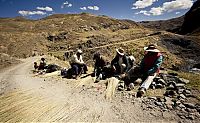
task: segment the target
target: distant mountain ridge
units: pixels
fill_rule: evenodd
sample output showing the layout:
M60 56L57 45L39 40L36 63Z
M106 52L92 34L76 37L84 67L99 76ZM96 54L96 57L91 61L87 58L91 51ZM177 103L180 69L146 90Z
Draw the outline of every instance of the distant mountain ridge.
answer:
M181 17L169 19L170 20L166 20L150 21L145 21L139 22L140 24L147 28L158 30L163 30L171 32L175 32L179 31L179 30L182 25L184 20L184 16L181 16Z
M180 34L184 34L182 35L188 34L198 36L200 35L200 0L197 0L193 5L189 11L184 15L180 17L167 20L152 21L148 21L138 22L141 24L145 27L148 28L159 30L163 30L171 32L174 32Z

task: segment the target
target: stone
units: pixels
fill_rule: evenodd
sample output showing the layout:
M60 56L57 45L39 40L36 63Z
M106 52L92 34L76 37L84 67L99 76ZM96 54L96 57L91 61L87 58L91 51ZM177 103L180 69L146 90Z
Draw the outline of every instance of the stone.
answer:
M178 106L182 109L187 108L182 104L181 104Z
M191 91L186 89L182 92L185 94L191 94Z
M176 83L175 87L176 86L178 88L185 88L185 84L181 83Z
M156 101L155 103L156 105L161 107L162 105L163 107L163 103L162 102L158 102Z
M179 78L179 82L187 84L191 81L188 80L183 78Z
M166 80L160 79L158 79L158 83L159 83L163 85L167 85L165 81Z
M155 97L148 97L148 99L153 100L157 100L157 98Z
M164 95L167 96L171 96L171 97L176 95L175 91L171 90L167 90L169 91L166 91Z
M177 91L178 94L182 94L183 93L185 89L179 88Z
M162 102L166 102L166 99L161 97L157 97L157 101Z
M193 109L195 108L195 105L191 103L184 103L185 107Z
M155 87L158 89L164 88L164 85L163 85L159 83L160 84L156 84Z
M190 116L186 117L187 119L194 120L195 119L193 115L188 115Z
M186 96L184 94L180 94L178 97L179 99L183 98L181 99L186 99Z
M185 111L192 113L197 112L197 110L195 109L186 108Z

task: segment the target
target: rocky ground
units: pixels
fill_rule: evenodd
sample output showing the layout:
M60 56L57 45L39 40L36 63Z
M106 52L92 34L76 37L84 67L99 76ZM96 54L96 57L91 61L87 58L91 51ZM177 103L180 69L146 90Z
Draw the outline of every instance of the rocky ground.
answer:
M199 109L199 102L193 94L192 90L190 90L184 85L190 81L180 78L173 74L164 74L155 80L154 86L148 92L146 96L142 98L136 98L135 93L138 87L137 85L133 91L120 90L116 90L111 99L106 99L105 96L110 91L108 86L113 84L108 84L106 80L95 83L92 77L89 76L80 78L77 80L63 78L57 75L51 76L54 74L48 75L40 75L38 76L32 72L33 62L39 59L39 57L34 57L23 60L23 63L8 68L0 73L1 86L0 91L0 121L5 122L5 121L12 122L22 121L26 122L35 121L62 121L64 122L69 121L74 122L78 121L87 122L99 122L97 121L106 122L194 122L198 122L200 118ZM166 93L166 96L163 96L162 93Z

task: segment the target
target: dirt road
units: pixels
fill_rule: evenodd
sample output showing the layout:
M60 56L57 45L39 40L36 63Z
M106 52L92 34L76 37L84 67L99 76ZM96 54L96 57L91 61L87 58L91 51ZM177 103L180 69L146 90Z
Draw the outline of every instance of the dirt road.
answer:
M122 96L119 96L123 93L118 93L115 98L111 101L106 100L104 96L105 92L105 88L104 84L100 83L96 83L88 82L90 80L88 78L77 80L73 80L63 79L60 77L53 78L51 77L48 78L34 77L31 71L33 62L39 58L36 57L23 60L23 63L17 65L0 72L0 121L5 122L29 121L59 121L63 122L70 121L99 122L97 121L104 122L151 122L176 122L176 116L169 112L163 112L155 110L144 110L141 99L134 98L126 99Z

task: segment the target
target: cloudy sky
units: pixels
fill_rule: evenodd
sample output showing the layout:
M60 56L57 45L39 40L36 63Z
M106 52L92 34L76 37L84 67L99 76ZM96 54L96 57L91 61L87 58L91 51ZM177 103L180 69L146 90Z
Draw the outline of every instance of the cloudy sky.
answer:
M34 19L42 18L53 14L58 14L62 13L66 14L86 12L95 14L100 15L105 15L120 19L130 19L136 21L159 20L172 18L180 16L186 13L192 5L193 4L195 0L66 0L12 0L0 0L0 17L10 17L23 16L27 18Z

